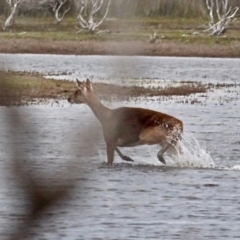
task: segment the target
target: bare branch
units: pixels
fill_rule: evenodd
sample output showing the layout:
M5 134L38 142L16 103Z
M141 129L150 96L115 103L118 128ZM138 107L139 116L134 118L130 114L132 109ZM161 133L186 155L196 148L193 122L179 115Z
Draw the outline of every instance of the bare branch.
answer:
M232 8L232 6L228 6L229 1L227 0L222 0L220 3L219 0L206 0L206 5L209 12L209 28L204 31L211 31L210 35L212 35L219 36L224 34L227 29L228 23L235 20L235 16L237 13L239 9L239 7ZM215 22L214 15L218 17L218 21L216 21ZM214 13L215 10L215 15Z
M105 13L103 17L99 22L98 25L97 23L95 28L98 28L103 22L107 17L109 9L110 3L111 5L111 0L109 0L108 3Z
M151 43L155 43L156 42L158 38L157 33L155 30L152 35L151 33L150 35L149 38L150 36L149 42Z
M98 21L98 22L94 19L96 19L96 15L100 10L101 9L104 2L104 0L91 0L90 5L91 3L91 10L84 16L83 17L83 12L85 9L86 4L85 0L83 0L82 3L79 13L77 17L79 24L80 25L82 29L79 31L84 30L86 30L93 33L104 21L107 17L109 9L110 3L111 5L111 0L107 0L107 5L105 13L101 20Z
M22 2L22 0L6 0L6 1L10 8L11 12L9 16L6 20L3 26L3 30L5 30L13 26L15 22L16 16L17 16L19 7Z
M79 15L78 13L77 19L79 19L79 23L83 29L87 28L88 25L87 20L86 22L82 15L83 12L85 8L85 6L83 5L80 10Z
M103 0L101 0L101 1L99 5L96 4L98 4L98 0L94 3L94 1L92 0L92 4L93 6L91 14L93 15L97 13L100 9L103 3Z
M60 15L59 11L62 7L68 0L61 0L57 2L56 2L54 6L53 5L53 10L55 13L55 18L57 23L60 23L63 19L66 13L71 9L71 5L63 12L61 16ZM70 4L72 4L72 1L70 1ZM56 5L59 3L59 6Z
M216 2L216 11L218 18L219 22L221 20L221 16L219 10L219 5L218 0ZM222 1L222 5L225 3L223 2L224 0ZM213 7L214 7L214 6L213 5Z
M211 28L214 24L213 10L214 6L213 0L211 0L210 4L209 1L210 0L206 0L207 7L209 11L209 19L210 17L209 27Z

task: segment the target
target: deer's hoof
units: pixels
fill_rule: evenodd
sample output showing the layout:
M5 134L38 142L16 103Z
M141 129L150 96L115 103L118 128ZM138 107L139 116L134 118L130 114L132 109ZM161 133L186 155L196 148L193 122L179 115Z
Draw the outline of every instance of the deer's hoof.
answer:
M165 166L166 164L166 162L164 158L162 157L164 156L158 156L159 161L163 163Z
M134 162L134 160L127 156L123 156L123 158L122 159L126 161Z

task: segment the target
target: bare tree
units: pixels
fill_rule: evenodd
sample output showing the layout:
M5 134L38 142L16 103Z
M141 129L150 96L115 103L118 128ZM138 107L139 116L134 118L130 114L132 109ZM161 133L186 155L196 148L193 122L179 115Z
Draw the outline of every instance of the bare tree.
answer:
M157 31L154 31L153 34L150 34L149 38L150 36L149 42L151 43L155 43L156 42L158 38L157 33Z
M71 9L72 1L73 0L55 0L50 3L53 11L55 14L55 18L57 23L60 23L63 19L66 13ZM66 4L69 3L69 7L65 10L63 8L64 5ZM63 12L60 15L60 12L58 12L62 9Z
M228 23L235 20L235 16L237 13L239 9L239 7L232 8L232 6L229 6L229 0L206 0L207 10L208 8L209 14L209 28L205 31L211 31L210 35L212 35L219 36L224 34L227 29ZM215 20L215 16L217 16L218 20L216 22Z
M152 35L151 33L150 36L148 37L150 37L149 41L150 43L154 43L158 41L159 37L158 34L160 27L160 26L159 24L157 30L154 30Z
M111 5L111 0L107 0L107 4L105 12L102 18L98 21L96 19L96 15L100 10L102 7L104 3L104 0L91 0L89 1L91 6L89 11L86 11L86 0L82 0L82 2L79 13L77 17L79 23L81 27L81 29L79 32L83 30L86 30L92 33L102 24L107 17L109 9L110 3ZM85 15L84 13L85 11Z
M5 30L13 26L15 22L16 16L17 16L19 7L22 2L22 0L6 0L6 1L10 8L10 14L6 20L3 26L3 30Z

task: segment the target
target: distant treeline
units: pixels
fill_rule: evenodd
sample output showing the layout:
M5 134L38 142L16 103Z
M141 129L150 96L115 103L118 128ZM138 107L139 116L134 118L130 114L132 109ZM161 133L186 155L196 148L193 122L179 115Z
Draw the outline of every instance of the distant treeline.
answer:
M125 1L123 2L128 2L130 4L136 1L136 5L133 11L136 15L149 16L153 16L157 17L161 16L172 17L193 17L202 16L205 11L206 13L206 0L136 0L132 1ZM240 6L240 0L229 0L229 4L233 6Z
M182 17L186 18L197 17L201 17L206 11L206 0L112 0L109 12L109 17L132 17L136 16L149 17ZM42 15L51 14L51 8L48 7L48 3L55 0L22 0L24 1L20 9L20 14L27 15ZM73 2L72 7L72 11L67 14L75 15L82 1L83 0L68 0ZM6 14L7 16L9 10L5 0L0 0L0 14ZM240 6L240 0L229 0L229 5L234 6Z

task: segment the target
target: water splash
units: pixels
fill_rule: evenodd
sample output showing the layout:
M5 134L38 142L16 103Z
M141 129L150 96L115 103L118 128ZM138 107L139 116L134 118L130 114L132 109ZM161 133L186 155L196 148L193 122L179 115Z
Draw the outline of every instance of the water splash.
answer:
M230 168L230 170L239 171L240 171L240 165L234 165L234 166Z
M216 166L212 158L208 152L201 146L197 140L193 135L194 134L184 133L184 137L182 141L179 145L180 145L181 148L183 153L179 156L171 156L172 167L173 166L181 167L202 168L215 168Z
M204 147L202 147L198 141L193 135L194 134L184 133L184 137L182 141L179 145L182 150L182 154L178 156L171 156L167 154L165 155L167 166L173 167L186 168L219 168L215 164L211 156ZM156 145L152 146L146 145L141 146L132 148L124 148L124 154L132 157L135 161L132 163L126 163L131 165L158 166L163 166L163 164L159 162L156 155L160 148L160 147ZM99 150L98 154L102 162L106 162L106 158L107 158L106 154L104 150ZM114 164L123 164L127 162L122 161L115 153L115 157Z

